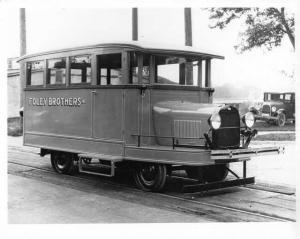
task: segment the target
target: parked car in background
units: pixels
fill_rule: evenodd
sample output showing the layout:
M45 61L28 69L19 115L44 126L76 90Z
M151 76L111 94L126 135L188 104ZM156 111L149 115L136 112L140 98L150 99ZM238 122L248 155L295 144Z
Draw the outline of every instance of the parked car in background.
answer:
M258 110L254 108L251 108L250 111L254 113L256 115L256 119L263 120L269 123L274 123L280 127L284 126L287 121L292 121L294 124L295 120L295 93L293 92L279 93L268 92L264 92L264 101L262 107Z

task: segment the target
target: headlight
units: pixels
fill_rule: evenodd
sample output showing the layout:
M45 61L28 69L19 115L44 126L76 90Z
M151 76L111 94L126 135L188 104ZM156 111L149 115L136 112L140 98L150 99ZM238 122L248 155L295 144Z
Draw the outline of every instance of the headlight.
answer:
M274 105L271 109L272 112L276 112L276 107Z
M247 127L251 128L254 124L255 122L255 118L253 113L251 112L249 112L245 114L243 118L243 122L245 123Z
M211 127L216 130L216 129L220 128L221 124L221 118L219 114L217 113L216 113L212 115L209 120Z

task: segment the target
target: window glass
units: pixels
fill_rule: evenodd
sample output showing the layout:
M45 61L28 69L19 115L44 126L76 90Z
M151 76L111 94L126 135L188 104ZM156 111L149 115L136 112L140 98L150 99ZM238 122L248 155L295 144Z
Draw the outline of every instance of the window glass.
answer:
M71 84L84 83L90 83L91 81L91 56L87 55L83 56L75 56L70 58L71 65L70 68L70 82Z
M170 56L157 56L156 55L155 60L157 66L157 70L156 83L163 84L174 84L179 85L180 81L186 84L187 78L188 68L191 69L191 78L192 76L194 71L194 67L196 70L197 64L192 61L196 59L188 59L184 57ZM198 78L196 77L192 77L196 79ZM196 80L194 84L197 84Z
M280 99L283 99L283 94L281 94L280 97Z
M66 82L66 59L64 58L57 58L59 59L54 59L48 60L48 69L47 80L47 84L65 84Z
M122 84L121 79L121 53L115 53L111 54L105 54L97 56L98 68L99 68L98 77L98 84L105 85L110 85L108 84L117 85Z
M285 96L285 100L291 100L291 94L286 94Z
M44 61L35 61L33 62L28 62L27 65L27 85L43 85L44 69Z

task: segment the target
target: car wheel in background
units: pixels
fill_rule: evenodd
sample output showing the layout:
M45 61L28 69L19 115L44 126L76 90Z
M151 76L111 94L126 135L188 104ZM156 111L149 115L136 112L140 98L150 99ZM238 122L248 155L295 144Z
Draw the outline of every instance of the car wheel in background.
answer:
M276 122L277 126L281 127L285 125L286 121L286 117L284 113L283 114L282 112L278 114Z

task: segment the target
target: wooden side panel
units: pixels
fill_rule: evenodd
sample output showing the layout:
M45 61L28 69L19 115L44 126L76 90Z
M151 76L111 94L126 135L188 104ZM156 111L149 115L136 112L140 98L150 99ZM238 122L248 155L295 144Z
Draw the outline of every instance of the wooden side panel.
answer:
M124 124L125 136L125 140L126 144L136 144L137 140L137 138L131 135L133 134L137 134L140 132L141 118L140 113L141 115L141 97L140 90L138 89L126 89L125 92L125 100L124 104L125 110L125 119Z
M96 138L101 138L123 140L123 126L122 128L124 118L123 115L123 89L95 89L94 98L93 122L94 136Z
M24 114L24 133L33 132L49 134L56 134L72 136L89 137L91 136L91 94L89 89L75 89L73 90L54 90L32 91L25 91Z

